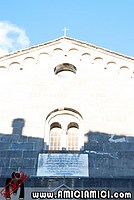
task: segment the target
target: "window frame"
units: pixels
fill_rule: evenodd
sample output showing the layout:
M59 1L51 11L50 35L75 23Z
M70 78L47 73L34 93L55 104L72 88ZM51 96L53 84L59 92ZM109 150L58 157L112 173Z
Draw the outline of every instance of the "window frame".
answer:
M69 108L59 108L61 109L56 109L50 113L49 114L46 119L45 130L44 142L47 144L44 146L48 147L44 150L48 150L51 151L50 144L50 132L52 128L52 124L57 123L57 126L61 127L61 146L60 151L64 150L71 151L80 151L81 149L84 145L84 135L82 129L82 123L83 119L80 113L77 111L73 109ZM78 132L78 148L71 148L69 149L67 145L68 145L68 132L71 127L75 127ZM56 119L58 117L65 117L65 116L69 118L70 116L70 121L65 125L67 126L63 126L61 122ZM54 151L59 151L59 149L58 149ZM79 138L83 137L82 138L82 139ZM76 120L71 120L74 119ZM66 141L65 139L66 137ZM63 144L64 142L64 146ZM58 125L59 124L61 125Z

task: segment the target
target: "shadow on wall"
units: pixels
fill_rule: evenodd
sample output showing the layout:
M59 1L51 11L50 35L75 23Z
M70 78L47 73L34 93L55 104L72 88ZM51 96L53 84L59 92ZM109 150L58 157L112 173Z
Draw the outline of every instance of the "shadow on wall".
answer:
M89 153L89 177L108 178L122 178L133 177L134 175L134 137L132 137L121 135L113 135L105 133L89 131L85 136L86 141L84 147L84 151L88 153Z
M12 125L13 129L12 134L15 134L22 135L23 129L25 125L25 120L21 118L17 118L19 119L14 119L12 123Z
M134 176L134 137L128 137L123 135L121 136L115 135L111 135L107 133L95 132L90 131L85 135L86 139L84 146L84 152L89 154L89 177L92 178L96 177L97 178L130 177ZM23 136L23 130L25 126L25 120L21 118L17 118L12 121L12 134L0 134L0 177L9 177L13 171L19 171L21 170L29 176L36 176L37 162L39 152L40 154L45 149L46 145L43 138L31 137L27 136Z
M43 138L31 137L27 136L23 136L23 129L25 125L25 120L21 118L17 118L12 121L12 134L0 134L0 176L2 177L6 177L10 176L13 171L19 171L21 170L29 176L35 176L36 174L37 163L38 153L43 151L45 145L44 140Z

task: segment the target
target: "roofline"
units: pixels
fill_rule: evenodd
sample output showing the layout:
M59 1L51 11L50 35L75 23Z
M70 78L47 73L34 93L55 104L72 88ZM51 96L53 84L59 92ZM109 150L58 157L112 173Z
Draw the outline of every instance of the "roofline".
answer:
M51 43L59 41L59 39L63 38L61 37L53 40L47 41L49 42L44 42L44 43L33 46L23 49L18 50L5 55L0 57L1 60L3 58L6 57L4 58L9 57L15 55L19 53L23 53L36 48L41 47L45 45L51 44Z
M125 55L118 52L113 51L106 48L101 47L91 44L87 42L76 39L66 36L63 36L56 39L52 40L51 40L47 42L33 46L30 47L25 49L18 50L18 51L7 54L1 57L0 56L0 60L4 58L7 58L11 56L19 54L24 53L31 50L42 47L46 45L48 45L52 43L60 41L62 39L66 39L77 43L81 43L80 44L85 46L86 45L87 47L91 47L97 50L101 50L103 52L113 54L116 56L122 57L126 59L128 59L134 61L134 57Z
M82 45L86 45L92 47L92 48L100 50L104 52L105 51L107 53L113 54L117 56L123 57L127 59L130 59L134 61L134 57L125 55L126 54L122 54L118 52L113 51L109 49L105 48L95 45L92 44L87 42L76 39L69 37L64 37L63 35L64 38L75 41L76 42L78 42L82 44Z

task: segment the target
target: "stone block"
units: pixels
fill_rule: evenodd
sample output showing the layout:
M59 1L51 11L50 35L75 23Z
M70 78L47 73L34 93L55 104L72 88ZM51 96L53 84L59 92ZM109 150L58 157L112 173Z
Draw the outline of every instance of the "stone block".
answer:
M105 158L92 158L92 160L91 158L89 162L91 163L89 163L90 167L99 168L106 168L107 167L108 169L109 165L109 159Z
M118 152L117 144L111 145L111 143L109 142L104 142L106 143L102 143L103 148L103 152L110 153Z
M0 158L0 167L9 167L10 159L8 158Z
M17 150L15 149L19 149L20 151L20 149L24 150L33 149L33 143L24 143L22 142L18 143L14 143L14 141L11 145L11 148Z
M127 158L134 159L134 151L122 151L118 152L119 159L120 158Z
M28 137L27 136L19 135L19 142L28 142Z
M122 177L120 178L125 177L127 178L128 177L134 176L134 169L130 169L126 170L124 167L120 166L121 167L115 168L115 169L114 173L115 171L114 177Z
M1 171L2 177L9 177L10 179L12 172L17 171L18 171L18 168L16 167L11 167L9 168L6 167L2 168L2 173Z
M90 142L94 141L99 142L100 141L107 142L109 139L111 135L109 134L98 132L89 132L90 133L87 133L88 138L89 136L89 142L92 141Z
M134 143L134 137L126 137L126 142L130 143Z
M33 143L38 142L43 142L45 140L42 138L30 137L28 137L28 142L35 142Z
M7 157L12 158L21 158L22 156L22 150L9 150L11 151L7 151Z
M91 167L89 170L89 177L93 177L91 178L95 177L93 178L97 177L95 178L102 177L102 174L100 169L98 168Z
M19 160L19 158L15 159L16 158L11 158L10 161L10 167L14 167L27 168L34 168L35 166L35 159L24 159L20 158Z
M23 158L37 158L38 154L38 152L36 151L23 151Z
M19 136L14 134L0 134L0 142L8 142L11 141L9 142L15 141L19 141Z
M1 150L0 151L0 158L6 158L8 154L7 152L9 151L3 150L5 151Z
M0 142L0 150L6 149L10 149L11 145L11 143L9 142Z
M88 150L90 151L103 152L103 145L100 143L89 143L88 146Z
M113 151L119 151L117 152L121 151L119 152L124 151L134 151L134 147L133 143L121 142L113 143L113 142L109 144L109 149L111 145L111 148L112 146ZM108 151L109 150L108 147L108 145L106 149Z
M134 160L127 158L122 158L120 159L111 159L110 162L110 166L113 167L119 168L122 167L125 169L128 169L126 170L127 172L130 168L134 169Z
M43 142L38 142L34 143L34 145L33 149L36 151L43 151L44 147L44 142L42 141Z
M29 180L29 177L36 176L36 168L28 168L22 167L21 169L28 177ZM37 184L36 186L38 186ZM27 183L27 182L26 181L26 183Z
M8 150L2 151L1 149L0 154L0 158L18 158L22 157L22 150Z

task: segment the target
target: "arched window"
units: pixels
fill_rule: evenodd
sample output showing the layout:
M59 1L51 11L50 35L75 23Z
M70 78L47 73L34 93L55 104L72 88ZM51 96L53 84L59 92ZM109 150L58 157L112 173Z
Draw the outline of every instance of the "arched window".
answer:
M69 77L73 75L75 75L77 70L75 66L69 63L63 63L61 64L56 66L54 70L55 75L60 76L58 77L63 77L64 78Z
M78 133L79 135L78 130L79 132L78 128L79 130L79 125L77 123L73 122L72 122L68 125L67 136L67 150L76 150L74 151L79 150L78 141L79 137Z
M55 122L51 124L50 127L50 150L60 150L61 148L61 125L57 122Z
M47 145L49 150L62 150L75 151L79 150L83 147L84 143L84 137L81 130L81 125L82 117L78 112L73 109L69 108L65 108L61 109L57 109L50 113L47 118L46 122L47 124L45 134L45 142Z

